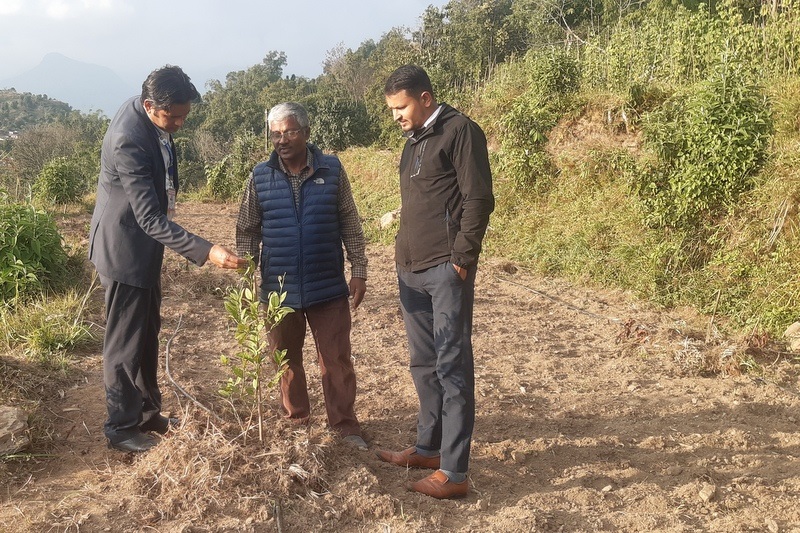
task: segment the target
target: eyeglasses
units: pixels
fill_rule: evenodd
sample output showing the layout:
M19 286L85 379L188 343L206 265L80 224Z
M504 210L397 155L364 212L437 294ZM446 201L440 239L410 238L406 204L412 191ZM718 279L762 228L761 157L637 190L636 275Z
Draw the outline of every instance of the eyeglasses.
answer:
M287 130L283 132L274 131L270 132L269 137L272 142L278 142L285 137L289 140L294 140L300 135L304 128L297 129Z

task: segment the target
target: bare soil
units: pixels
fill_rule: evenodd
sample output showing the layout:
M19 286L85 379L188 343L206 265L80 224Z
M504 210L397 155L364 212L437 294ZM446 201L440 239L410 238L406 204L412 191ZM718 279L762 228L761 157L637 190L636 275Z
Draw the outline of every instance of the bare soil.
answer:
M107 449L102 430L105 413L99 344L74 359L72 372L41 387L44 399L33 419L37 439L26 460L5 461L0 468L0 531L62 531L261 532L354 531L558 532L621 531L800 532L800 455L798 367L791 353L754 348L718 332L719 319L698 316L689 310L657 310L627 295L543 278L500 258L484 259L477 278L474 338L476 357L477 417L469 479L472 492L463 500L439 501L405 490L405 484L427 474L382 463L373 453L378 448L402 449L415 443L416 394L409 374L405 335L399 308L391 248L371 245L368 296L353 316L353 355L358 378L357 412L371 449L360 453L335 438L326 427L319 376L310 338L306 358L314 416L310 427L294 426L277 416L273 392L265 405L263 438L260 442L246 409L223 401L216 391L232 372L220 362L220 353L233 354L237 347L222 302L225 288L236 283L237 275L208 267L196 268L169 251L163 274L164 287L162 345L169 343L170 377L214 414L208 414L177 389L161 368L166 411L182 418L183 426L146 454L134 456ZM179 206L178 223L214 242L232 246L236 205L186 203ZM66 219L61 225L74 236L84 233L88 215ZM102 327L102 293L93 296L91 318ZM741 373L740 359L759 365L760 372Z

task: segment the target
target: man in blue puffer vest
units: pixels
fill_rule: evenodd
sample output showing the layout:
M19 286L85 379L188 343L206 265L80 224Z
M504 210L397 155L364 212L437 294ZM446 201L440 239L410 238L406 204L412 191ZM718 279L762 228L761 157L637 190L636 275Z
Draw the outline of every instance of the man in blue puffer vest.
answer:
M367 262L363 229L345 170L336 156L324 154L309 141L310 123L307 111L299 103L287 102L272 107L267 116L267 134L274 147L271 157L255 167L246 185L236 225L237 253L252 256L261 266L261 301L266 302L270 291L286 292L285 305L295 310L269 333L270 349L287 349L288 367L280 382L281 404L286 416L293 421L307 423L310 418L310 405L302 352L307 323L311 329L317 348L328 421L344 440L363 450L367 449L354 409L356 382L350 343L351 317L347 298L355 311L365 295ZM349 285L345 278L343 245L352 268Z

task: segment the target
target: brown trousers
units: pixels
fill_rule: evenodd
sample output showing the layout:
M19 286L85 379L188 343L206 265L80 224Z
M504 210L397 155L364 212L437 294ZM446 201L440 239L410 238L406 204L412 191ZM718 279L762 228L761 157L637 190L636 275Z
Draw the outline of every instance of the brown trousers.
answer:
M297 310L287 315L269 335L270 349L287 349L288 367L280 382L281 405L286 417L301 422L306 422L311 417L306 375L303 364L303 347L308 323L316 346L328 421L329 425L343 437L354 434L361 435L361 430L354 411L356 391L355 371L351 359L351 344L350 340L351 320L348 297L346 297Z

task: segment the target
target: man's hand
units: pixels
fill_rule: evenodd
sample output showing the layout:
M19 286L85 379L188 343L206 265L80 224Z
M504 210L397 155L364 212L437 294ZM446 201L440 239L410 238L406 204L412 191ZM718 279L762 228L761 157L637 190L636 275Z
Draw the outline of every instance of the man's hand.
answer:
M222 246L214 244L209 253L208 260L218 267L228 269L234 269L246 267L248 263L247 259L239 257L228 249Z
M351 306L353 310L357 309L363 299L366 292L366 279L353 277L350 281L349 286L351 302Z
M467 274L468 273L466 268L463 268L457 265L453 264L453 267L458 275L462 280L462 281L466 280Z

